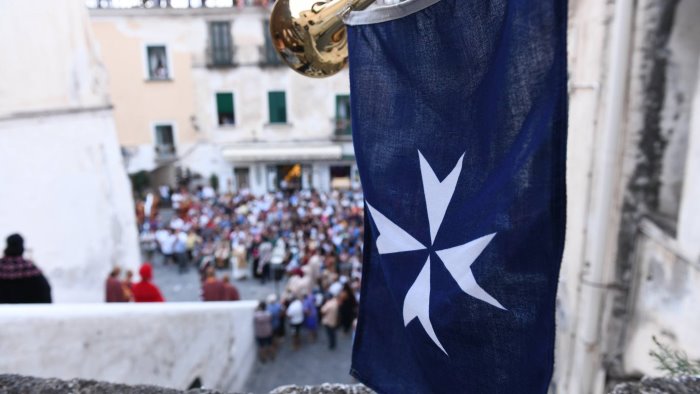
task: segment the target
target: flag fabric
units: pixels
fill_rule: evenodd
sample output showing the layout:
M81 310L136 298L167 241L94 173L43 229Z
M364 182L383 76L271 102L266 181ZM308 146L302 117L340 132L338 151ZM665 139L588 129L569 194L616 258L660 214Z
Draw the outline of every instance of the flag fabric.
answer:
M365 198L365 247L359 321L355 338L351 374L379 393L546 393L554 370L555 298L565 230L565 158L567 121L566 60L566 0L407 0L397 4L353 12L347 16L354 147Z

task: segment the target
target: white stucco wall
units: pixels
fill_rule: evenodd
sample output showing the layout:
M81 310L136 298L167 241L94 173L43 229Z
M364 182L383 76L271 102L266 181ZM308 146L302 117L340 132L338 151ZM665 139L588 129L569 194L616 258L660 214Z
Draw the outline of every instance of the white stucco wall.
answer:
M691 261L700 262L700 78L697 78L694 96L692 100L691 113L685 170L685 176L679 217L678 232L679 246ZM700 66L698 71L696 75L700 75Z
M4 246L4 237L17 231L24 236L29 255L46 274L52 286L54 300L58 302L101 302L104 298L104 281L111 268L116 265L136 270L139 263L138 245L131 190L123 167L110 110L103 110L0 121L0 177L2 184L0 191L0 238Z
M234 392L241 391L254 363L256 355L252 320L255 301L217 303L128 304L80 305L0 306L0 373L13 373L43 377L96 379L110 382L132 384L150 384L186 390L194 379L199 377L205 386Z
M109 104L106 75L95 50L93 38L89 33L89 23L83 2L74 0L41 0L37 1L3 1L0 7L0 50L3 59L0 63L0 119L16 113L87 107L97 107Z
M3 2L0 13L0 52L5 60L0 62L0 231L0 243L9 234L19 232L25 237L28 254L44 271L52 285L54 300L60 302L70 301L97 302L104 299L104 279L114 264L136 269L139 261L133 203L116 136L105 71L97 54L84 3L73 0Z
M580 0L570 3L570 14L568 43L569 51L569 122L567 156L567 228L565 248L560 273L557 300L557 322L555 360L555 369L552 386L557 388L556 393L566 393L566 387L576 374L573 360L580 309L580 279L585 268L586 238L588 222L591 212L590 199L592 184L592 173L594 153L599 147L600 113L601 87L604 76L604 64L600 59L605 57L605 42L607 31L606 20L608 16L608 9L601 3L594 5L589 1Z
M667 65L665 85L664 107L662 111L662 127L667 146L664 152L659 199L659 212L674 222L679 220L679 212L685 180L686 160L696 160L688 150L689 135L693 133L690 118L693 113L693 98L696 93L696 83L698 75L698 55L700 51L700 25L696 22L700 13L700 1L680 1L675 12L674 24L668 44Z
M697 331L700 326L700 315L697 310L700 303L700 261L688 261L679 249L677 243L649 221L642 225L636 253L637 258L633 291L634 303L632 317L627 334L627 343L624 359L625 372L629 374L655 376L661 375L655 360L648 355L651 350L659 350L653 342L653 337L673 349L684 351L691 360L700 359L700 336Z
M184 149L179 162L184 168L188 168L195 173L201 174L204 180L207 185L212 174L216 174L219 180L219 191L224 192L228 192L230 186L233 182L233 166L226 162L222 154L220 147L212 143L203 141L192 145Z

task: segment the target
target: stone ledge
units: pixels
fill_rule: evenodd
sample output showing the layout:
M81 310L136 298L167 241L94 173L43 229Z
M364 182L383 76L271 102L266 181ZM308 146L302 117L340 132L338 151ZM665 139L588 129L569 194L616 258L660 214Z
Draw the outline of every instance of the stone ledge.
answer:
M680 376L682 377L654 378L644 378L639 382L618 384L609 394L696 394L700 393L700 376Z
M365 386L361 384L347 385L349 384L335 384L325 383L318 386L303 386L291 385L278 387L269 394L374 394L374 392Z
M0 374L0 394L38 393L47 394L186 394L228 394L220 391L204 389L194 389L186 391L147 385L128 385L80 379L64 380L52 378L39 378L8 374ZM360 384L352 385L326 383L318 386L300 386L292 385L279 387L271 392L271 394L374 394L370 389Z
M172 394L180 394L184 393L193 394L223 394L222 392L213 390L205 390L199 389L184 391L147 385L127 385L80 379L64 380L52 378L39 378L14 375L0 374L0 394L31 393L54 394Z

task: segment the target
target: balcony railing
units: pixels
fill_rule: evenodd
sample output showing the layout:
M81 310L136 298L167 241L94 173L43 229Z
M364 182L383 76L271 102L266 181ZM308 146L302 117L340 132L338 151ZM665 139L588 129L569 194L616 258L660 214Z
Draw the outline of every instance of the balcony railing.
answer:
M177 8L181 9L194 8L235 8L258 7L270 7L274 4L274 0L174 0L86 0L85 3L88 8L102 9L143 8Z
M158 161L167 161L176 159L176 147L173 145L155 145L156 159Z
M210 46L206 50L206 55L207 67L211 67L215 68L219 67L223 68L228 67L232 67L236 66L235 60L235 47L228 49L215 49Z

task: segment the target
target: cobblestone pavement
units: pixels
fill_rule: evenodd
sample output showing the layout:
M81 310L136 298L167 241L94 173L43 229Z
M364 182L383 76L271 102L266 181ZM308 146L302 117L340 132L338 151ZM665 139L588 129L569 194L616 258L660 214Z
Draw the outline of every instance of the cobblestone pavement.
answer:
M257 360L245 388L245 392L257 394L266 393L277 387L290 384L305 385L321 384L326 382L339 383L354 383L353 378L349 375L352 343L351 336L338 333L337 348L332 351L327 348L327 339L321 327L316 343L312 343L305 331L301 349L295 351L291 349L291 338L287 329L288 337L281 345L275 360L264 364ZM174 302L200 301L200 285L198 271L192 267L185 273L179 274L176 265L165 266L158 255L151 259L154 267L154 282L158 285L167 301ZM233 282L238 288L242 299L259 300L276 291L274 283L268 282L262 286L258 280L247 279ZM279 283L279 292L283 289L285 283ZM218 275L224 274L226 270L219 270Z
M308 335L304 337L304 342L299 350L292 350L290 336L282 345L275 360L264 364L257 361L245 387L245 391L256 394L268 393L275 388L288 384L305 385L317 385L328 382L333 383L354 383L355 381L349 374L351 362L352 339L350 334L346 336L339 332L336 350L328 350L326 334L319 329L319 337L315 343L311 343Z

